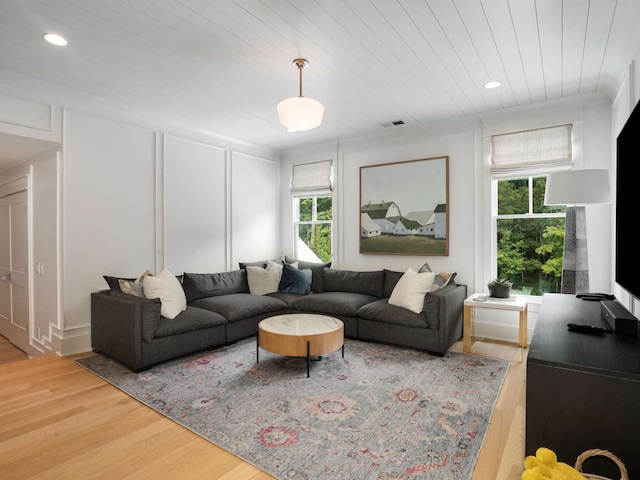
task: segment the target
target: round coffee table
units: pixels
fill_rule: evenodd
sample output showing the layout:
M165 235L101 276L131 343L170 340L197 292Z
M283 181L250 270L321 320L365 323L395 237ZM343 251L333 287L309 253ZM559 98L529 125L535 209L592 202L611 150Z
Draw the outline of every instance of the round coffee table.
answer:
M258 327L257 339L256 362L259 362L259 348L276 354L295 357L307 357L307 377L309 377L311 356L320 356L342 348L342 355L344 359L344 323L340 320L329 316L313 314L285 314L267 318L259 322Z

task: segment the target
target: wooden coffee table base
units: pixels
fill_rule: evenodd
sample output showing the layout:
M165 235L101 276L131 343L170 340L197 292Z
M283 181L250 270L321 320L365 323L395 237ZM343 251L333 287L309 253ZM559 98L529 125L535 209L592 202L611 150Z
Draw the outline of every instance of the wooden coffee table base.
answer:
M344 359L344 325L341 320L322 315L306 314L291 314L271 317L261 321L258 325L256 356L256 362L259 363L259 348L276 354L295 357L306 357L307 363L307 377L310 377L310 364L312 356L316 356L320 359L322 355L341 349Z

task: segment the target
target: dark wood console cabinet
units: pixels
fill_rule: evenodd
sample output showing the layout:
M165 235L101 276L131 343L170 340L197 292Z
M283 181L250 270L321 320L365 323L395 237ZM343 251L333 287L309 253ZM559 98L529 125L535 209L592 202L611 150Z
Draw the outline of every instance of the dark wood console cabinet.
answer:
M545 294L532 339L527 361L526 398L526 455L533 455L538 447L545 446L556 452L558 459L572 466L580 453L593 448L608 450L619 457L627 467L630 479L640 479L640 337L606 332L603 336L568 331L567 323L587 324L608 327L600 312L600 302L581 300L572 295L560 294ZM620 478L618 468L610 461L601 457L592 457L582 466L585 472L613 479Z

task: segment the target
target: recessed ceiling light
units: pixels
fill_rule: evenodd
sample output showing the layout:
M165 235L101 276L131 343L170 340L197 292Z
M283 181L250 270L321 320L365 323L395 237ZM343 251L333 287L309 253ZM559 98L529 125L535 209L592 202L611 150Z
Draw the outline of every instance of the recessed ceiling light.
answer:
M489 81L483 86L488 89L493 89L499 87L501 84L501 82L497 81Z
M43 33L43 38L48 42L54 45L60 46L64 46L68 45L66 39L59 35L54 33L45 33L44 35Z

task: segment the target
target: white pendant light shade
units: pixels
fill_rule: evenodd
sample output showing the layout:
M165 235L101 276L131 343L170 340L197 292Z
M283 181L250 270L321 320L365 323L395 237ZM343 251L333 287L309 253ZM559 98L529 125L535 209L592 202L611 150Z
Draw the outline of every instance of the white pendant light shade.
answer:
M302 69L308 65L308 60L300 58L293 60L293 64L299 69L299 96L286 99L280 102L277 107L277 111L280 122L290 132L306 131L318 127L322 122L324 111L324 106L316 100L302 96Z
M318 127L322 122L324 111L324 106L316 100L310 98L299 96L301 97L291 97L280 102L277 107L280 123L290 131L306 131Z

